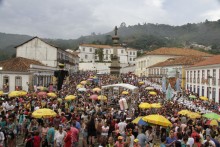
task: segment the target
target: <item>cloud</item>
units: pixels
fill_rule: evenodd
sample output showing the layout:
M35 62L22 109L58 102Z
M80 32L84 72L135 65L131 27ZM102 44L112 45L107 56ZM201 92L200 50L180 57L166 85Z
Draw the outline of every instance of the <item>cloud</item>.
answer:
M214 20L219 18L219 0L142 0L113 0L109 1L103 0L67 0L63 1L57 0L10 0L4 1L0 0L0 32L24 34L46 38L61 38L66 39L79 37L82 35L88 35L92 32L101 33L105 33L113 30L114 26L124 22L128 25L132 25L145 22L150 23L159 23L175 25L179 25L191 22L200 22L206 19Z

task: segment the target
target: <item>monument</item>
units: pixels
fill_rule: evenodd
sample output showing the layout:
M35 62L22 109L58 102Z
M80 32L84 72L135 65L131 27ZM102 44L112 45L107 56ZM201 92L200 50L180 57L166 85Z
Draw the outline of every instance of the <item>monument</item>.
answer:
M117 53L117 48L119 45L119 38L117 34L119 33L117 33L118 29L116 25L114 31L115 33L113 37L112 36L113 46L113 54L111 60L112 62L110 68L109 66L110 70L110 74L114 76L118 77L120 73L120 67L121 69L119 59Z

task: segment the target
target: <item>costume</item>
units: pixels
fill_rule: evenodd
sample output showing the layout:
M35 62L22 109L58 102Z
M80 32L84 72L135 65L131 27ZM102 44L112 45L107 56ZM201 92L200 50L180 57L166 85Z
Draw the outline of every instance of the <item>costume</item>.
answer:
M69 72L63 69L65 67L60 65L58 66L62 69L59 70L54 72L54 75L57 79L57 89L58 91L62 89L63 82L65 78L69 76Z

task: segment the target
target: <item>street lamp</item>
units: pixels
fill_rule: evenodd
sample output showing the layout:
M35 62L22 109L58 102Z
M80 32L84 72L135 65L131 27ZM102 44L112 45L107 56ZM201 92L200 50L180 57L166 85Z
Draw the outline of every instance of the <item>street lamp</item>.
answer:
M2 75L2 71L1 73L1 78L0 85L1 83L0 88L1 89L3 89L3 82ZM3 67L0 67L0 71L4 70L3 69Z

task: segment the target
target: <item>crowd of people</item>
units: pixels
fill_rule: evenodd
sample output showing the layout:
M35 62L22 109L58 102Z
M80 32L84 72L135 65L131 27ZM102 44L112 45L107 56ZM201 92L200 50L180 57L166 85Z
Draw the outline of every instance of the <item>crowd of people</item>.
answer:
M220 147L220 130L218 125L213 125L207 124L208 119L203 117L195 119L192 119L184 115L177 114L180 111L186 109L195 112L202 110L206 112L212 112L219 113L219 105L214 102L204 101L198 99L191 99L187 97L192 93L183 91L173 97L172 100L167 100L165 94L157 87L153 90L158 94L154 95L150 95L146 87L155 85L144 78L140 78L131 73L121 75L117 79L109 75L97 75L92 72L82 72L70 76L68 82L64 82L61 90L56 92L56 88L47 88L48 92L52 92L56 93L57 97L52 97L45 95L38 95L40 89L30 92L25 96L10 98L6 95L2 96L0 109L1 113L0 118L0 147L14 147L20 145L28 147L80 147L93 147L97 146L108 147L151 147L155 146L168 147L198 147L205 146ZM94 91L91 89L115 83L127 83L138 87L138 93L135 95L131 95L132 92L124 88L115 89L119 95L112 93L110 89L104 94L108 99L107 101L89 98L92 95L101 95L99 91ZM172 122L172 127L165 127L162 125L156 125L148 123L145 125L141 125L131 122L139 116L146 116L151 114L158 114L165 117ZM33 112L42 108L48 108L55 111L58 114L54 117L46 118L34 118L32 115ZM156 103L160 103L163 107L155 109L141 109L138 107L141 102ZM126 99L130 108L126 109L121 109L118 101L123 98ZM87 91L79 91L77 87L81 81L88 81L82 85ZM65 97L71 94L77 97L73 100L65 100ZM128 94L121 94L125 90L129 91Z

